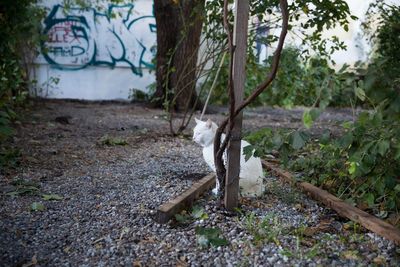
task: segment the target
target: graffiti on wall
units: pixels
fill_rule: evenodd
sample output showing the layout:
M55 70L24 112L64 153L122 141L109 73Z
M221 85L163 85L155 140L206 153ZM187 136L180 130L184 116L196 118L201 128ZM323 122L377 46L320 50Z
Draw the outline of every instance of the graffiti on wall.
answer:
M105 65L114 68L119 61L128 64L134 74L141 76L143 68L154 68L152 62L156 52L156 27L154 15L139 15L132 4L120 6L116 5L110 5L107 11L101 13L92 8L73 8L65 9L60 5L55 5L47 17L44 21L45 26L44 33L48 36L47 40L42 43L42 54L48 63L60 69L75 70L82 69L90 65Z

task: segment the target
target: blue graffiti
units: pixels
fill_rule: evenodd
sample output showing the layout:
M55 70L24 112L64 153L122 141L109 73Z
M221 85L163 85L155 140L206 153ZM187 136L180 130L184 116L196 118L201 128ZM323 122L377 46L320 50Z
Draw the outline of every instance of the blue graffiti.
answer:
M73 8L65 9L60 5L55 5L47 17L44 21L45 26L44 33L48 36L47 40L42 43L41 50L44 57L48 63L57 68L67 70L77 70L82 69L90 65L105 65L113 68L118 62L127 64L136 75L143 76L142 68L149 68L154 69L153 60L156 53L156 28L155 19L153 15L138 16L133 4L128 5L110 5L108 9L105 13L99 13L95 9L91 8L84 9L80 8Z

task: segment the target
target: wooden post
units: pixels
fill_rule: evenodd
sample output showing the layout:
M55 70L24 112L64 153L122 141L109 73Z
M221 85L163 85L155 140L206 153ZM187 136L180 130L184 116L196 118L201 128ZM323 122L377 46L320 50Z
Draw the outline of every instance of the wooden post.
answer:
M246 74L245 76L246 53L247 40L249 11L249 0L235 0L235 20L233 42L235 46L233 65L233 80L235 96L235 109L243 102L244 88ZM240 161L241 153L241 142L242 120L242 112L234 119L234 127L232 131L232 137L228 145L228 159L227 172L225 184L225 194L224 205L227 210L233 210L238 206L239 186Z

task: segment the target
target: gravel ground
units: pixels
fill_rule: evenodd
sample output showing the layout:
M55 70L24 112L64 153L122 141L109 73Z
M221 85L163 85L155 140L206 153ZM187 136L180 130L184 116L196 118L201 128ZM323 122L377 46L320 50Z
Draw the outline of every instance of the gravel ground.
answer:
M265 195L258 199L241 199L241 206L236 214L229 214L218 208L212 195L208 193L196 203L196 211L188 211L183 221L172 221L166 225L156 224L153 219L154 211L160 204L178 195L209 171L202 159L201 148L197 146L187 137L173 138L168 135L168 125L161 110L152 110L139 105L47 101L36 103L30 110L26 120L20 124L12 145L21 150L22 155L18 168L4 171L0 175L0 266L11 266L224 266L353 266L376 265L399 266L400 251L392 243L340 218L333 212L325 208L273 177L267 176L266 181L267 190ZM301 126L301 110L287 111L279 109L259 109L246 112L245 128L250 130L265 126L297 128ZM331 110L322 116L315 129L330 127L336 131L335 122L353 118L349 110ZM229 245L216 247L207 244L207 238L203 235L196 234L196 229L210 228L219 229L219 237L228 241ZM44 204L44 210L32 211L31 206L34 202ZM61 196L59 200L44 200L42 194ZM221 120L221 115L208 115L216 121Z

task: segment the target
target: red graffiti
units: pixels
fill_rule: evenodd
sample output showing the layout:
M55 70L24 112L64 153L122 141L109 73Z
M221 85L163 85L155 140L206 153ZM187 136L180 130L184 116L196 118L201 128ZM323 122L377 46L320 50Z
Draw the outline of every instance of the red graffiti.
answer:
M72 21L67 21L59 23L50 29L48 33L48 42L51 43L62 43L67 44L77 41L75 42L81 43L79 39L74 33L72 29L72 27L76 25L76 22Z

